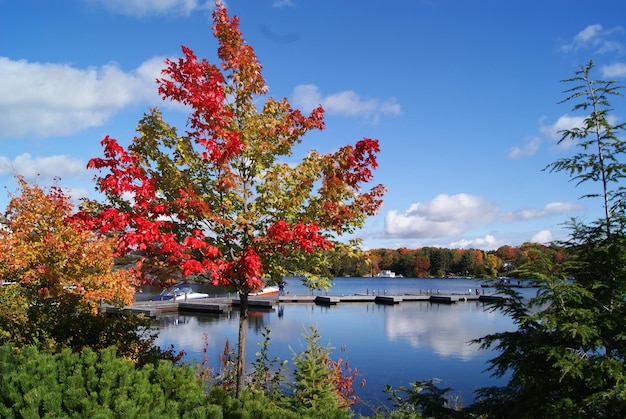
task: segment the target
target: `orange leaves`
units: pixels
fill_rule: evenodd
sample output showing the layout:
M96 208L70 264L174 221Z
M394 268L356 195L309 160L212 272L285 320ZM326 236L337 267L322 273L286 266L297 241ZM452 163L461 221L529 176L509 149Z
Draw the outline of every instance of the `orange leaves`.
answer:
M267 87L264 79L261 73L262 67L256 56L252 47L245 42L239 29L239 20L237 16L232 17L228 16L226 9L219 1L213 13L214 26L213 27L214 35L217 39L219 43L218 52L218 56L222 61L221 66L222 70L228 73L239 91L248 95L259 95L267 92Z
M5 216L4 228L0 230L0 277L9 278L23 284L30 299L60 299L72 297L81 300L84 305L93 308L101 300L114 304L129 304L134 294L134 277L126 271L111 272L115 240L81 229L70 220L72 206L68 197L59 188L54 187L47 191L37 186L30 186L20 179L21 195L12 197Z

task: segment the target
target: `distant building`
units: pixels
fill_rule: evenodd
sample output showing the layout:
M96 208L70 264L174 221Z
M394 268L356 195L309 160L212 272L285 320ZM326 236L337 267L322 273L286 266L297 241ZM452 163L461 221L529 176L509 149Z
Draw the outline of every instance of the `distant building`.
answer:
M390 270L381 270L381 272L376 276L379 277L383 277L392 278L396 277L396 274Z

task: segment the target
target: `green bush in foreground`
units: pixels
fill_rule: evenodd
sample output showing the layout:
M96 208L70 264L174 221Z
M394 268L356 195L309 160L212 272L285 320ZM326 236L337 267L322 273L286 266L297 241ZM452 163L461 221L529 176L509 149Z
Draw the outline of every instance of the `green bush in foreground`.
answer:
M99 354L88 348L77 354L68 349L56 354L43 353L31 346L16 349L9 345L0 346L0 416L5 418L22 417L32 418L43 417L87 417L94 418L127 417L197 418L210 417L221 417L221 407L209 404L192 368L175 366L169 360L136 368L134 363L117 356L114 348L108 348Z
M243 391L237 399L220 387L211 387L209 394L205 393L204 385L191 366L176 365L169 361L164 361L139 367L131 361L118 356L114 348L106 348L100 354L90 349L85 349L79 353L67 349L55 354L42 352L32 345L19 348L4 344L0 349L0 418L38 418L42 417L73 418L257 418L347 418L352 416L348 411L334 408L322 408L317 411L301 411L276 404L259 391Z

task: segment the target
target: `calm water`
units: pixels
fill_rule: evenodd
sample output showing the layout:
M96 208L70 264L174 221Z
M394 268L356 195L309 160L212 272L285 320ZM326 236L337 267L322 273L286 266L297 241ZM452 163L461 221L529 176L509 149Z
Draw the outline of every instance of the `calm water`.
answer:
M252 363L265 326L271 329L270 358L277 357L292 364L292 349L298 352L306 345L303 335L310 325L315 327L321 336L320 343L333 347L333 358L346 358L352 368L357 368L359 374L355 388L362 401L354 410L369 415L371 406L386 404L386 395L381 392L386 383L395 388L409 385L412 381L436 378L441 380L440 386L451 387L465 405L473 401L473 391L478 388L499 383L483 371L495 353L480 350L468 341L491 333L514 329L513 323L502 315L485 310L482 302L460 302L454 304L432 304L428 302L403 302L394 306L369 303L343 303L329 307L312 304L283 304L276 311L250 312L248 339L248 359ZM172 315L159 318L157 323L160 330L157 344L164 347L171 345L186 352L186 362L201 361L203 357L204 342L203 335L208 335L208 354L211 365L216 368L227 339L234 349L237 341L238 314L236 310L224 315ZM433 291L439 290L442 294L474 292L480 285L479 281L462 279L370 278L337 278L328 295L346 295L371 292L393 294ZM286 292L302 294L307 292L297 279L289 279ZM221 290L197 289L201 291L222 294ZM481 288L481 292L492 293L493 289ZM361 380L365 380L365 387L360 387Z

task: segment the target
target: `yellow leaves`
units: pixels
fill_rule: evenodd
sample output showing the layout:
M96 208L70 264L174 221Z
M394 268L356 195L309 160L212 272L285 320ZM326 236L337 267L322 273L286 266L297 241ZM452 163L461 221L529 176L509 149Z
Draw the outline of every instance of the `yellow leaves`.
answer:
M30 186L20 179L20 196L12 196L2 223L4 228L0 228L0 277L13 280L25 285L24 289L29 300L58 299L77 297L86 306L93 310L101 301L117 305L131 304L134 293L134 278L129 272L123 271L112 272L113 262L113 253L116 243L114 238L106 238L89 231L79 230L75 224L70 221L72 206L68 197L58 188L52 188L46 192L39 186Z

